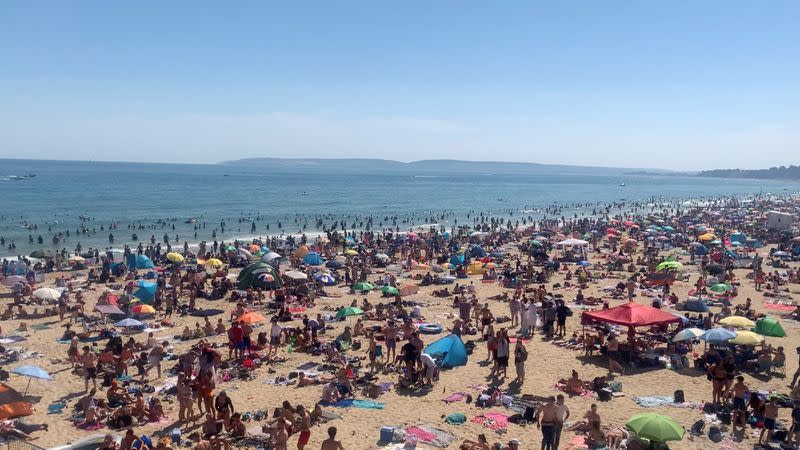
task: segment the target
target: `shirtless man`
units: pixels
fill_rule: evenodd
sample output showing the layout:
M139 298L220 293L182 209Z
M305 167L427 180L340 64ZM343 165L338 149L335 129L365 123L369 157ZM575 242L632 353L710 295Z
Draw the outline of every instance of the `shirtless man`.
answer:
M157 378L160 379L162 375L161 365L161 361L163 357L164 353L164 348L170 344L166 341L160 343L160 344L156 342L153 346L151 350L148 355L148 361L149 367L146 372L149 379L149 369L156 366L157 372Z
M299 436L297 446L298 450L303 450L308 443L310 436L310 430L311 422L310 417L308 413L302 405L298 405L296 410L298 417L299 415L300 422L298 427L299 431Z
M743 431L746 424L746 407L745 396L748 391L748 387L744 383L744 376L736 376L736 383L732 386L733 396L733 406L732 425L734 433L740 420Z
M287 444L289 435L286 429L287 425L285 420L281 420L276 423L278 428L274 436L275 450L287 450Z
M210 442L206 440L202 439L199 433L195 432L190 435L189 438L191 441L195 443L193 450L213 450Z
M776 421L778 414L779 407L775 398L769 400L765 408L764 421L764 425L759 436L759 445L764 445L763 440L766 431L766 442L771 443L776 424Z
M323 441L320 450L345 450L340 441L336 441L335 437L337 433L337 427L328 427L328 434L329 438Z
M387 361L393 362L396 357L396 346L398 329L395 324L394 320L390 320L386 326L383 331L385 338L385 342L387 349Z
M88 383L91 378L95 391L97 388L96 380L97 372L97 357L91 350L89 346L83 346L83 353L81 356L81 362L84 368L85 388L85 392L89 392Z
M554 444L555 430L558 423L558 408L555 403L555 396L549 396L546 403L539 410L536 420L537 427L541 429L542 437L541 450L554 450L553 445Z
M139 437L135 435L132 429L128 429L125 434L120 443L119 450L130 450L134 448L134 445L138 443L137 449L141 450L149 450L148 446L144 444L144 442Z

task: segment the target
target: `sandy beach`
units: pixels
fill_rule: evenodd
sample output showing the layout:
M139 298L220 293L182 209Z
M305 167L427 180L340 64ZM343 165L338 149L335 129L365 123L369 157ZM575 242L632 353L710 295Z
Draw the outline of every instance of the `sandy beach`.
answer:
M396 389L399 375L378 373L376 383L393 383L391 388L374 400L384 405L382 409L322 407L324 411L335 412L341 418L313 427L308 448L319 448L329 425L336 426L345 449L379 449L379 431L382 426L403 427L422 425L438 428L452 434L453 440L448 448L457 448L464 439L475 440L477 435L485 432L490 442L506 442L517 437L526 449L540 448L541 432L533 425L510 424L499 433L469 420L487 412L514 413L501 405L485 408L461 401L446 403L442 399L462 391L477 399L479 392L474 386L494 384L505 390L514 376L513 362L506 380L491 378L486 346L479 335L465 335L463 340L477 343L466 366L441 371L440 378L432 387L415 393ZM57 315L43 318L2 320L2 335L22 337L21 341L4 344L7 350L16 349L24 359L2 366L6 371L28 363L43 368L53 377L53 381L32 380L12 373L7 383L21 393L27 391L35 412L27 421L47 424L50 431L34 433L36 445L45 447L74 441L87 436L110 432L106 426L93 431L80 430L68 418L76 401L84 394L83 378L66 363L68 344L58 342L65 330ZM602 402L593 396L570 396L565 401L571 412L569 423L580 419L594 402L605 429L624 426L629 417L644 411L666 414L688 430L694 422L704 418L702 407L677 407L671 404L647 409L634 403L634 397L671 396L680 388L689 403L710 401L712 388L703 371L692 368L634 367L626 365L624 374L612 374L610 380L621 383L623 395ZM298 387L294 378L285 386L271 384L267 381L287 376L309 362L321 364L325 357L294 351L289 353L284 345L278 352L284 361L265 364L252 371L252 380L219 381L217 388L227 392L238 412L272 411L285 400L311 408L321 399L322 385ZM610 374L604 355L585 357L582 351L563 348L544 338L539 331L525 344L530 356L525 363L527 375L524 385L512 387L511 394L548 397L560 393L553 385L575 369L583 380ZM746 383L752 390L777 391L788 395L791 376L798 368L794 348L800 346L797 321L781 319L787 337L767 337L767 343L787 349L786 377L776 376L767 379L744 373ZM458 313L451 296L443 298L432 294L443 286L423 286L417 294L402 299L415 301L421 306L425 322L441 323L446 332L422 337L426 345L446 335ZM606 239L587 258L593 265L587 269L598 277L582 290L584 296L602 298L611 308L628 302L624 299L610 299L606 288L627 279L627 272L606 272L600 268L610 253ZM311 317L321 314L332 314L335 309L366 298L374 305L392 299L382 299L379 291L353 295L345 284L324 287L329 296L317 298L313 307L301 312ZM575 313L566 322L567 338L574 332L582 335L581 312L592 307L574 305L576 288L564 288L567 271L576 271L576 265L566 263L545 283L549 293L562 295ZM510 296L515 290L503 288L500 282L483 282L480 274L456 281L473 285L480 304L487 303L495 317L510 316L508 302L488 299L506 292ZM54 287L56 276L67 276L72 290L82 289L88 315L102 293L111 287L100 285L84 286L86 270L50 273L36 287ZM752 448L759 430L746 430L743 443L726 438L720 443L711 442L707 435L691 436L688 432L682 441L668 442L671 449L725 448L736 449ZM187 351L197 340L182 341L175 338L186 325L193 329L202 317L172 315L173 327L153 330L156 341L169 340L169 353L179 355ZM732 300L734 306L751 297L754 311L778 318L785 312L765 308L765 295L755 290L753 280L747 278L750 269L736 269L737 296ZM177 405L174 395L161 395L168 420L134 427L139 434L164 435L177 426ZM684 265L671 290L683 301L700 275L700 265ZM409 278L425 271L409 271L396 266L372 268L367 280L374 283L385 273L393 273L399 286L419 283ZM197 309L222 309L225 313L210 318L213 324L221 317L227 327L234 304L226 300L197 299ZM156 388L176 381L169 371L177 361L164 361L164 377L156 380L154 371L149 374L149 383ZM329 322L330 328L321 339L331 339L356 322L356 316L345 320ZM559 448L586 448L573 432L564 431ZM349 350L346 355L364 358L360 373L366 371L368 338L360 336L361 350ZM647 305L660 293L636 288L635 302ZM506 261L512 261L520 254L512 241L502 246ZM444 417L455 412L463 413L468 421L461 425L446 424ZM222 347L220 351L227 359L227 336L219 335L206 338ZM48 404L67 403L62 414L48 414ZM786 293L793 298L800 294L800 285L788 283ZM780 408L780 422L791 425L790 409ZM0 287L0 294L9 304L13 296L8 287ZM274 312L261 306L247 306L267 317ZM260 421L247 422L249 431L260 432ZM756 252L766 259L772 246L763 246ZM303 327L299 318L281 325ZM269 323L254 328L254 335L269 328ZM145 341L147 332L131 335L138 341ZM363 320L366 328L386 322ZM184 439L195 426L183 424ZM689 257L683 253L676 260L687 264ZM520 233L519 242L526 242L531 236ZM297 435L289 438L289 447L294 448ZM495 329L510 326L508 322L495 324ZM417 448L434 448L420 441ZM17 330L24 321L29 331ZM661 252L660 260L675 251ZM643 252L640 243L633 258ZM509 333L516 336L517 328L510 328ZM694 351L703 352L701 343ZM290 269L285 263L280 272ZM359 391L355 398L365 399ZM158 317L144 322L158 322ZM239 269L229 272L234 277Z

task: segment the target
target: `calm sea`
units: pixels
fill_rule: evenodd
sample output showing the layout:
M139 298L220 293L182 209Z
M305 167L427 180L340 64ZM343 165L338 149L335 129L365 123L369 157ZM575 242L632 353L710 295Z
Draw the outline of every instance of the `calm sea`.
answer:
M26 254L36 248L53 248L52 235L70 229L71 237L57 246L72 250L79 241L83 247L108 247L108 231L99 228L117 222L114 247L118 248L136 232L142 241L154 234L160 242L166 230L173 240L177 233L180 242L212 241L211 230L218 228L217 240L231 240L236 236L294 233L306 226L306 231L315 231L317 215L329 224L336 220L345 220L349 230L356 221L372 216L373 228L388 227L392 221L384 217L397 217L400 228L435 222L451 227L457 218L464 224L468 213L480 212L501 216L544 215L540 213L522 214L523 210L533 210L554 204L565 204L570 212L580 204L589 204L660 199L696 199L729 194L770 193L781 194L799 190L795 183L748 180L724 180L689 177L551 174L533 175L454 175L426 176L371 174L263 173L257 169L224 166L7 160L0 159L0 234L6 241L0 255ZM194 238L195 224L184 223L190 217L207 224ZM240 223L239 218L258 218L256 233L251 233L249 219ZM128 224L141 224L151 229L128 231ZM37 176L14 182L9 176L30 174ZM82 226L96 231L76 236L74 231ZM224 235L218 227L223 219L227 225ZM12 251L7 248L12 239L18 247ZM28 230L28 224L37 224L38 230ZM35 242L39 235L43 236L44 244ZM34 244L28 244L29 234L34 237Z

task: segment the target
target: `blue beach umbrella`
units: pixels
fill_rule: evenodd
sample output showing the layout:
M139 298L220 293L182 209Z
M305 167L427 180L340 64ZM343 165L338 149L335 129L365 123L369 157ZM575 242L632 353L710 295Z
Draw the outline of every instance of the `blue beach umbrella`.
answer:
M315 281L316 281L323 284L328 286L332 286L336 284L336 280L335 279L332 275L323 273L319 273L314 276Z
M579 260L576 264L579 266L583 267L587 267L592 265L592 263L588 261L584 260L580 261Z
M139 327L144 326L144 323L140 322L140 321L130 318L126 318L116 323L115 326L127 328L132 327Z
M736 337L736 332L720 327L718 327L707 330L703 335L699 336L699 339L712 343L717 342L724 342L732 339Z
M33 378L49 381L53 380L50 374L43 369L36 366L30 365L26 365L24 366L20 366L12 370L11 373L28 377L29 379L25 392L23 395L27 394L30 383Z

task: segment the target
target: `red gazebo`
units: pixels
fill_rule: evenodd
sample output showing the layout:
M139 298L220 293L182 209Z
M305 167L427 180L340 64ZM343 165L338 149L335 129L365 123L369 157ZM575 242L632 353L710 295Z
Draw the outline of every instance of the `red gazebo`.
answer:
M595 322L601 322L614 324L629 327L628 335L629 341L632 345L635 335L635 329L638 327L667 324L672 323L679 323L681 319L674 315L660 309L640 304L634 302L630 302L613 308L584 312L582 316L582 323L585 324Z

